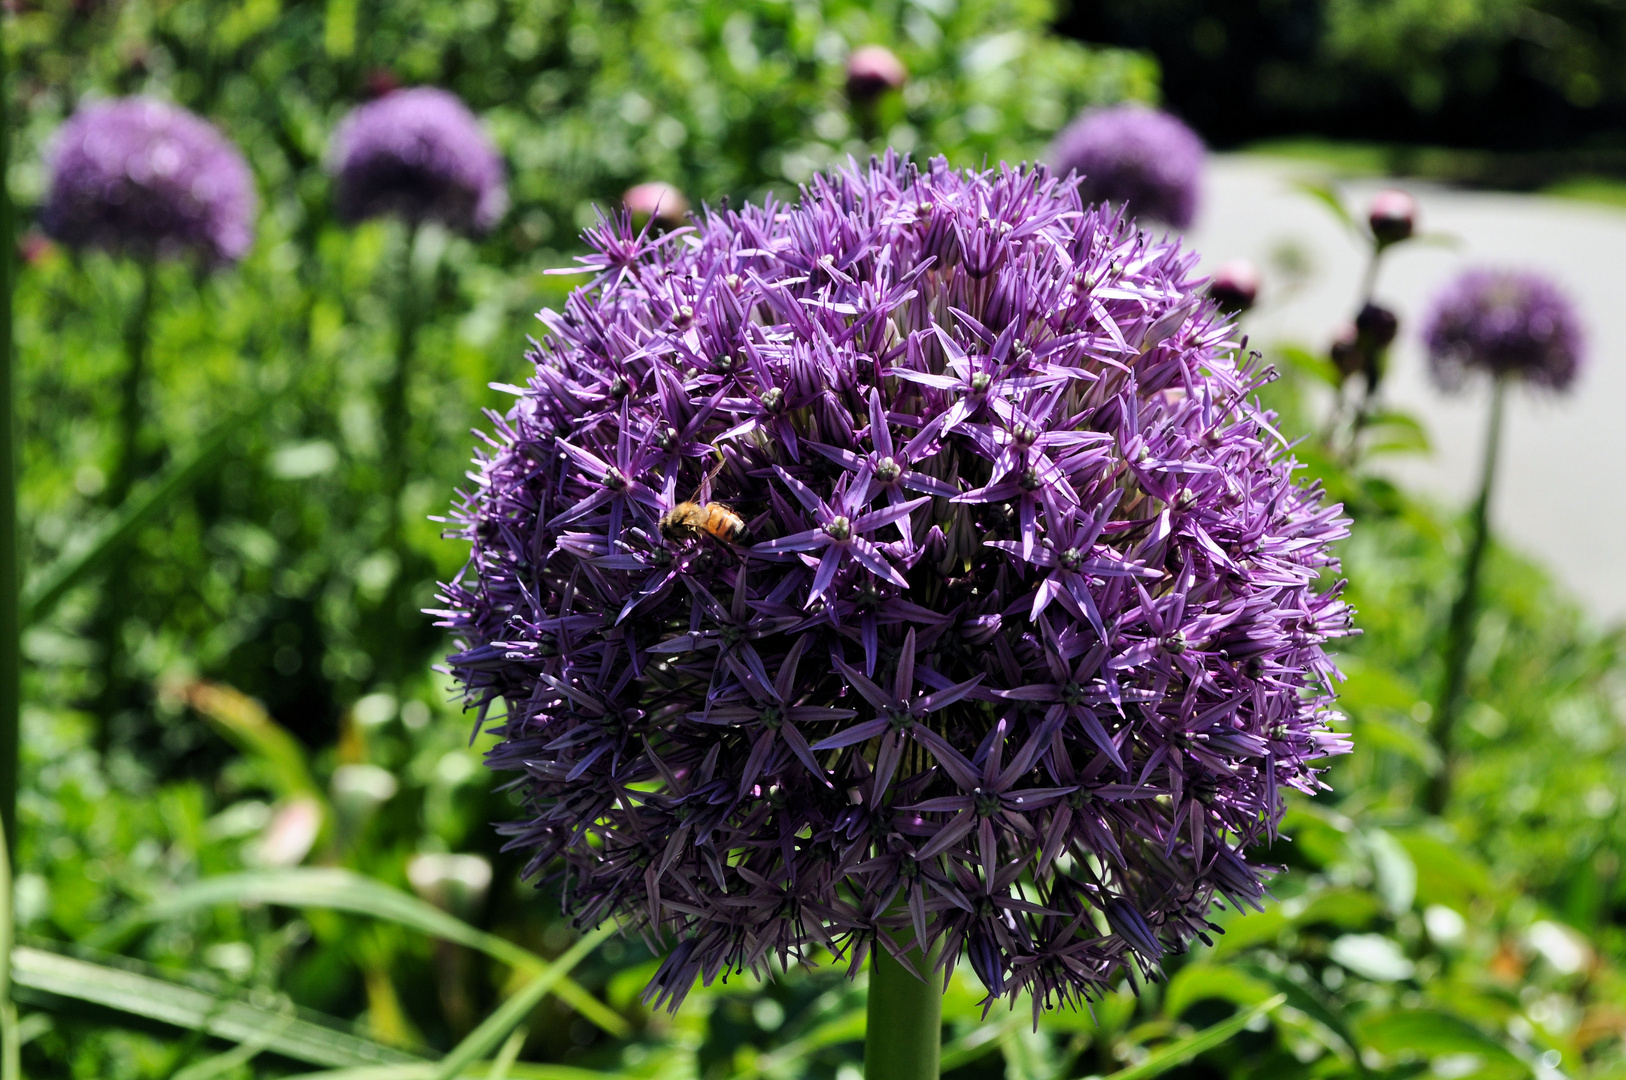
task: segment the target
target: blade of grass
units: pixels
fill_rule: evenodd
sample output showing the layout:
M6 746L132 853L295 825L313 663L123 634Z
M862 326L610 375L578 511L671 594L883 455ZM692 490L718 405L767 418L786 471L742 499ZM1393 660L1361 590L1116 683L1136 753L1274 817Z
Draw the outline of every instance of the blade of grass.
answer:
M1148 1080L1186 1063L1198 1054L1221 1045L1246 1027L1258 1017L1269 1013L1285 1002L1285 995L1279 994L1208 1028L1154 1050L1143 1062L1110 1074L1105 1080Z
M275 1040L286 1028L286 1023L268 1029L229 1050L197 1062L175 1073L169 1080L209 1080L234 1071L251 1061L262 1052L271 1047Z
M206 878L174 891L86 939L95 948L118 947L137 927L217 905L254 903L335 910L386 920L481 952L522 972L541 972L549 968L547 959L493 934L486 933L416 897L371 878L341 868L306 868L263 872L253 872ZM619 1039L631 1031L625 1020L573 980L561 978L554 990L555 995L605 1032Z
M586 934L529 983L503 1003L443 1058L433 1076L433 1080L455 1080L464 1068L492 1052L530 1013L555 984L615 930L614 925L606 925Z
M16 1008L12 996L12 962L14 933L13 888L9 847L4 829L0 829L0 1080L20 1080L20 1052L21 1040L18 1028Z
M330 1068L414 1062L414 1056L309 1019L291 1017L285 1012L259 1007L242 1000L119 967L85 960L22 945L12 951L13 987L38 1007L62 1010L75 1001L239 1043L246 1043L282 1025L266 1048L292 1059Z
M528 1029L522 1026L515 1029L504 1044L493 1061L486 1080L507 1080L527 1037Z
M433 1080L437 1066L434 1062L407 1065L358 1068L303 1074L286 1078L286 1080ZM570 1066L513 1063L505 1080L623 1080L626 1074L597 1072ZM463 1080L498 1080L495 1063L472 1063L457 1075Z
M251 757L256 757L265 763L280 796L315 795L322 802L321 792L309 771L303 750L296 739L272 718L258 701L227 685L199 680L185 685L181 692L187 704L208 720L225 738Z

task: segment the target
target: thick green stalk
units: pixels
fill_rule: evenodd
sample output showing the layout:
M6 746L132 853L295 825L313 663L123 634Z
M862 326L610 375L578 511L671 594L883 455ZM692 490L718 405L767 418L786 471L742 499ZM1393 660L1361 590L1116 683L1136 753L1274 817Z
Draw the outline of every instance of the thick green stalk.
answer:
M911 963L926 976L924 981L915 977L878 943L872 952L865 1045L865 1074L868 1080L938 1080L941 1043L941 1018L942 996L938 978L933 975L931 963L914 950L907 955Z
M1489 507L1497 469L1505 403L1506 379L1498 378L1494 385L1483 456L1480 488L1470 516L1470 538L1459 582L1459 590L1450 613L1444 648L1444 671L1438 703L1429 726L1429 734L1440 756L1440 768L1429 784L1427 806L1431 813L1442 814L1449 800L1455 759L1455 727L1465 699L1467 663L1471 652L1479 605L1479 581L1489 534Z
M15 245L12 203L8 183L10 114L4 32L0 29L0 830L8 853L16 850L16 805L19 739L20 675L19 575L17 538L12 307L12 269Z

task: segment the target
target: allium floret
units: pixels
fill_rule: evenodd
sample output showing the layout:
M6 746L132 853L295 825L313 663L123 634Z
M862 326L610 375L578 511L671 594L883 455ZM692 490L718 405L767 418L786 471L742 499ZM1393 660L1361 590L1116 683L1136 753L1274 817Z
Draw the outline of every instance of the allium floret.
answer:
M1584 346L1581 321L1569 299L1557 284L1536 273L1481 269L1465 272L1438 295L1424 325L1423 335L1436 381L1448 390L1461 386L1469 370L1480 370L1496 378L1508 377L1556 390L1568 389L1581 368Z
M414 224L433 220L464 233L484 233L494 225L508 206L502 159L475 117L456 95L432 86L393 91L350 112L334 135L329 164L337 178L336 211L349 222L392 214Z
M1206 152L1200 137L1179 119L1163 111L1130 102L1108 108L1088 110L1057 136L1047 160L1056 174L1079 173L1086 203L1105 201L1124 208L1133 216L1160 221L1183 230L1192 224L1198 208Z
M860 966L871 948L940 947L940 975L964 956L991 993L1076 1005L1132 964L1145 972L1207 931L1210 903L1258 904L1264 871L1245 851L1274 834L1285 789L1318 790L1316 761L1348 747L1329 725L1336 669L1325 645L1349 629L1331 546L1347 533L1339 510L1293 480L1293 459L1250 393L1265 376L1239 361L1233 326L1208 299L1193 254L1137 230L1118 210L1085 206L1075 185L1038 168L964 172L888 158L811 181L800 202L702 213L693 229L640 235L624 217L590 231L592 280L547 312L530 379L478 461L454 521L473 554L438 612L462 643L450 662L471 704L502 733L490 766L515 773L527 818L502 827L534 876L557 871L566 909L583 927L616 917L666 956L648 992L675 1007L696 978L801 959L820 945ZM743 524L739 543L719 538L731 517ZM662 530L668 514L701 526Z
M151 98L133 97L92 103L78 110L60 129L48 154L51 174L40 223L57 241L74 248L98 247L144 259L192 254L211 264L238 262L252 245L257 201L252 176L240 152L215 126L183 108Z

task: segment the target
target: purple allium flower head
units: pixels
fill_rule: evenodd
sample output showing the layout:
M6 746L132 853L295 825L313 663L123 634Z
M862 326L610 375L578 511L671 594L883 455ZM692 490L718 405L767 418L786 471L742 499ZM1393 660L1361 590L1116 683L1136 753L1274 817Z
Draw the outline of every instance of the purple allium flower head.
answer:
M1448 389L1460 386L1469 369L1480 369L1496 377L1511 377L1556 390L1566 390L1581 369L1583 336L1580 319L1568 298L1555 283L1535 273L1475 269L1460 276L1437 296L1422 330L1436 381Z
M1055 173L1077 172L1081 178L1081 189L1086 203L1105 201L1126 208L1131 215L1156 219L1183 230L1195 220L1206 153L1200 137L1180 120L1163 111L1132 103L1087 111L1059 134L1050 150L1049 161Z
M455 94L430 86L394 91L351 111L334 134L330 165L337 177L337 210L342 219L353 222L384 215L397 215L410 222L435 220L465 233L484 233L500 218L507 205L503 165L494 146L481 129L478 120Z
M462 643L449 662L481 716L501 698L505 709L491 766L517 772L528 818L503 827L535 875L558 867L567 909L583 926L616 916L666 954L649 994L675 1006L695 980L828 946L858 965L887 929L971 962L990 993L1073 1003L1203 934L1216 892L1238 905L1260 900L1262 870L1243 851L1274 833L1284 789L1317 790L1315 761L1348 747L1328 726L1335 669L1325 643L1348 630L1348 609L1324 582L1347 522L1294 480L1288 450L1249 396L1264 376L1237 363L1233 327L1206 298L1194 255L1145 234L1046 171L953 172L939 160L924 170L893 156L812 181L800 202L703 213L696 227L658 236L635 233L625 217L588 230L594 279L548 312L533 374L482 456L454 519L473 554L438 612Z
M214 264L232 263L242 258L252 244L257 201L251 174L239 150L210 123L180 107L150 98L134 97L93 103L80 109L59 129L49 156L51 175L41 223L51 237L74 248L97 247L147 258L193 253Z

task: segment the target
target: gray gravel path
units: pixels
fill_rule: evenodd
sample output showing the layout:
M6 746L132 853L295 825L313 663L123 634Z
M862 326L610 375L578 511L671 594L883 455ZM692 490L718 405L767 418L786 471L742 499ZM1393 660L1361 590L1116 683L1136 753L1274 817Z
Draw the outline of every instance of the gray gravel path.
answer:
M1572 393L1563 397L1524 391L1514 396L1504 433L1502 475L1492 516L1502 538L1548 565L1592 615L1605 623L1626 620L1626 285L1626 210L1547 197L1461 191L1414 182L1401 183L1420 201L1422 230L1456 237L1455 245L1406 244L1389 255L1376 291L1379 301L1398 311L1402 323L1386 391L1389 403L1423 418L1435 447L1431 455L1397 460L1383 468L1412 488L1459 507L1466 505L1476 479L1488 392L1482 385L1449 397L1428 382L1417 323L1434 294L1462 268L1485 265L1542 270L1560 282L1576 300L1588 330L1588 364ZM1294 179L1319 175L1314 165L1253 156L1221 155L1211 159L1202 214L1190 237L1210 271L1229 258L1250 257L1265 273L1263 304L1248 317L1247 328L1258 344L1294 342L1322 350L1351 313L1364 263L1363 249L1323 206L1292 188ZM1273 255L1290 246L1307 257L1311 272L1297 289L1273 263ZM1361 180L1341 187L1349 204L1358 209L1384 183Z

